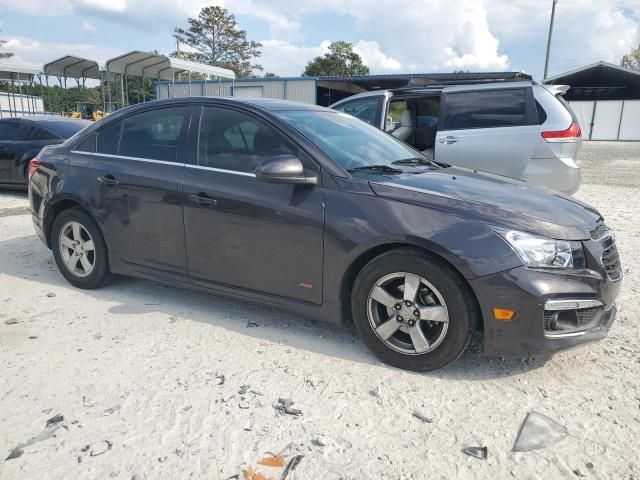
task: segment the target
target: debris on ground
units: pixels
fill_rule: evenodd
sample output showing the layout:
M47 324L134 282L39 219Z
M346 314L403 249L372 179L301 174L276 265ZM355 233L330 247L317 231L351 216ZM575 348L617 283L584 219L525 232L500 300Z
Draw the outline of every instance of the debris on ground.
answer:
M217 385L223 385L225 382L225 376L223 375L216 375L216 378L218 381Z
M46 421L44 430L30 439L26 442L18 444L10 453L6 460L14 459L19 457L24 453L23 449L36 443L55 436L55 432L62 427L61 423L64 419L63 415L58 414Z
M258 323L249 321L247 324L247 328L256 328L260 325Z
M433 423L433 419L430 418L424 415L420 412L416 410L415 409L411 415L426 423Z
M566 428L554 420L544 415L534 411L530 411L521 426L516 440L512 450L518 452L524 452L541 449L552 445L562 440L568 433Z
M46 425L44 426L48 427L55 424L62 422L64 420L64 416L60 414L58 414L46 421Z
M56 297L56 294L52 292L49 293L48 292L46 296L50 298Z
M291 471L292 473L297 467L301 461L304 456L305 455L296 455L290 460L282 474L281 479L282 480L286 480L286 479Z
M250 465L246 470L242 470L243 476L244 476L244 480L271 480L270 477L267 477L263 474L259 472L254 471L252 467Z
M8 460L14 459L20 457L24 452L25 451L19 448L14 448L9 454L5 461Z
M96 443L94 448L91 448L90 455L92 457L98 456L103 454L110 450L112 450L111 449L113 445L110 441L106 440L101 441Z
M14 325L19 323L18 319L14 318L10 319L5 321L5 325Z
M486 460L488 457L488 449L485 445L485 447L467 447L462 450L466 454L477 458Z
M264 457L257 462L258 464L269 467L280 468L285 466L285 462L283 457L279 455L271 456Z
M279 398L278 400L278 404L274 405L274 408L283 414L287 414L297 416L304 414L301 410L295 408L291 408L294 403L291 399Z
M241 395L245 395L247 391L250 387L250 385L241 385L239 391L237 392Z
M119 405L115 405L115 406L105 409L102 414L103 416L107 416L112 414L117 411L120 410L121 406Z
M579 477L584 477L588 476L584 473L578 468L573 470L574 475L578 476Z

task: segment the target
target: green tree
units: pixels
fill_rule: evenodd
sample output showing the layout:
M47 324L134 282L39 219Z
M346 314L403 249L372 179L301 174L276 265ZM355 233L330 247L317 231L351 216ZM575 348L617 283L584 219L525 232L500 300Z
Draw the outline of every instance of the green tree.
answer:
M8 52L0 52L0 59L4 58L8 58L13 56L15 54ZM0 49L4 48L4 46L7 42L7 40L0 39Z
M348 76L365 75L369 74L369 68L363 63L362 59L353 49L353 43L342 41L338 41L329 44L329 51L323 56L316 57L308 63L303 73L304 76Z
M640 70L640 44L637 48L632 48L630 52L623 56L621 64L623 67L630 68L636 70Z
M202 9L197 18L188 18L189 29L175 28L175 36L180 42L189 46L194 51L180 52L180 57L186 59L233 70L238 76L243 77L249 76L253 70L263 70L260 65L251 63L252 58L260 56L260 43L246 40L246 31L239 29L234 15L229 13L226 9L218 6L210 6ZM170 54L174 57L178 55L177 51Z

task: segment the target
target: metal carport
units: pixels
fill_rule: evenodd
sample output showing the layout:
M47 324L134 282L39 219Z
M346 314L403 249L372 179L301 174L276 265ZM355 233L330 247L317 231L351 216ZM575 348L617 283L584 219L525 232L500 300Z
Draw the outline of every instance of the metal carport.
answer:
M124 107L125 97L126 77L130 75L158 80L167 80L172 83L166 85L168 89L175 83L176 74L187 73L191 86L191 77L193 73L208 77L224 78L234 80L236 74L231 70L170 57L164 55L136 50L108 60L105 65L107 74L119 74L123 78L121 90Z

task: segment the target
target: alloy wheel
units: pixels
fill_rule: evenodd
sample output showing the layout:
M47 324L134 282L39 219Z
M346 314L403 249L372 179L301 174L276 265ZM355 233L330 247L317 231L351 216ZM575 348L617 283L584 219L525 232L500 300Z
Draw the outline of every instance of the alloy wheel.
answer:
M370 324L377 336L390 348L403 354L412 355L424 354L433 350L444 340L448 328L449 318L447 306L441 294L430 282L418 275L406 272L396 272L384 276L375 283L368 296L367 303L367 313Z
M71 221L66 223L60 231L59 242L60 253L63 261L67 269L74 275L80 277L86 277L91 274L95 266L95 245L93 240L87 229L78 222Z

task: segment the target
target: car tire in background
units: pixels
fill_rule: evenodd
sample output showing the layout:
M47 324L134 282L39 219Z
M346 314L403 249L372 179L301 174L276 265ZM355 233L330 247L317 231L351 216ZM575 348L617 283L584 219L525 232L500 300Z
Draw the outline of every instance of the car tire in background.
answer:
M51 234L52 249L56 263L61 273L73 286L84 289L94 289L105 285L112 277L108 263L108 252L101 232L92 218L80 208L70 208L59 214L54 221Z
M457 359L468 346L477 316L477 310L470 292L462 277L441 259L425 251L414 248L400 248L382 254L368 262L357 276L352 293L352 314L355 325L366 346L384 362L395 367L417 371L429 371L441 368Z

